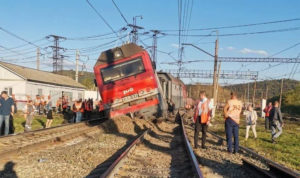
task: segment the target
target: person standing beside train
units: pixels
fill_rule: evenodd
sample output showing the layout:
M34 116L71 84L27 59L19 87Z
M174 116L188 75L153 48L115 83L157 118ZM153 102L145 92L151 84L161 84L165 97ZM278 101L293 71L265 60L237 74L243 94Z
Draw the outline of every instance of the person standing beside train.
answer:
M201 91L200 94L200 100L196 106L194 115L195 129L194 138L194 142L195 148L198 148L198 140L200 128L201 126L202 134L202 146L200 146L204 149L206 149L205 143L206 141L206 134L208 125L210 121L211 116L211 112L213 108L213 104L210 99L207 98L206 95L205 91Z
M240 100L238 100L236 93L232 92L231 93L231 99L227 101L227 102L224 108L225 123L225 127L227 146L227 151L232 154L232 133L234 137L234 151L233 153L237 153L239 148L239 128L240 116L242 109L243 104L242 103Z

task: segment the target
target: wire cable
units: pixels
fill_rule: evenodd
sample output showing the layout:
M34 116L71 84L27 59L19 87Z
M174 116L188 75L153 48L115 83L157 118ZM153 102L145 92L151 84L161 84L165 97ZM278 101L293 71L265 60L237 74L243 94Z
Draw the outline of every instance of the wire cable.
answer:
M41 47L37 45L29 41L28 41L21 37L5 29L1 27L0 26L0 30L10 35L15 37L16 38L25 42L36 47Z
M97 10L89 1L90 0L86 0L86 1L88 4L101 19L110 29L116 36L120 39L119 35L117 33L112 27L105 19Z
M274 24L279 23L283 23L295 21L299 21L300 19L300 18L293 18L295 19L291 19L281 20L273 21L257 23L248 24L236 25L227 26L213 27L205 28L195 29L191 29L188 31L200 31L213 30L226 29L233 28L246 27L262 25ZM171 31L179 31L177 30L160 30L162 31L166 31L164 32Z
M125 21L127 25L129 24L125 17L117 5L114 0L112 0L113 3L116 8L122 17L124 21Z
M207 35L201 34L182 35L181 36L198 37L213 37L217 36L222 37L232 36L236 36L253 35L258 34L275 33L280 32L295 31L300 30L300 27L292 27L294 28L289 28L279 29L263 31L249 32L237 33L221 34L217 35L211 34ZM178 36L178 34L173 34L167 33L164 35L171 36Z

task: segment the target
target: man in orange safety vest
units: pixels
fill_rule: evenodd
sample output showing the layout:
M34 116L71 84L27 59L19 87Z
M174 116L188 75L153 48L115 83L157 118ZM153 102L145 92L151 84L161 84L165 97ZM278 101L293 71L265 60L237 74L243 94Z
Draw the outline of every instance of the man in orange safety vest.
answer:
M198 140L200 128L201 126L202 134L202 148L205 149L206 149L205 143L206 141L206 134L208 125L210 121L213 105L212 101L206 97L206 95L205 91L201 91L200 94L200 100L197 104L195 108L194 117L195 129L194 140L194 144L195 148L198 148Z

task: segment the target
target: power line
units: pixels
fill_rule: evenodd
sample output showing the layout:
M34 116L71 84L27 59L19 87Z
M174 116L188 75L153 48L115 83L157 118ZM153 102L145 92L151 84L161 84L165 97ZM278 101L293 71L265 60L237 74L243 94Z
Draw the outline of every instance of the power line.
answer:
M19 56L23 56L25 54L21 53L20 53L16 51L10 49L0 45L0 47L4 49L12 52L18 55Z
M201 34L182 35L181 36L198 37L214 37L219 36L219 37L236 36L253 35L258 34L275 33L280 32L295 31L300 30L300 27L292 27L294 28L289 28L279 29L263 31L250 32L236 33L223 34L215 35L211 34L207 35ZM166 33L167 36L178 36L178 34L174 34Z
M188 30L190 31L198 31L215 30L224 29L233 28L246 27L262 25L274 24L279 23L283 23L295 21L299 21L300 19L300 18L293 18L295 19L290 19L274 21L265 22L257 23L248 24L236 25L228 26L212 27L207 28L193 29ZM163 31L179 31L177 30L160 30Z
M300 43L299 41L298 43L297 43L293 45L278 52L273 54L270 56L268 57L273 57L282 53L299 45ZM265 71L280 65L283 63L281 61L281 63L273 65L263 69L262 71Z
M125 17L117 5L114 0L112 0L112 1L114 5L117 9L120 14L125 22L126 22L127 26L129 24Z
M86 1L89 5L94 11L98 16L99 17L100 17L102 21L106 24L115 35L119 38L119 36L116 32L112 27L105 19L97 10L89 1L90 0L86 0Z
M25 47L25 46L29 45L31 45L26 42L26 44L19 45L14 47L10 47L10 49L13 49ZM31 43L36 43L47 39L44 37L42 38L34 41ZM34 48L29 48L32 49Z
M214 74L214 71L212 70L201 70L197 69L195 70L193 69L183 70L179 72L178 70L174 69L167 69L169 70L164 70L164 72L169 73L175 76L179 76L181 78L213 78ZM226 70L224 71L220 71L219 76L219 78L230 79L242 79L257 80L258 76L258 72L256 71L238 71Z
M272 55L268 57L273 57L282 53L297 46L300 44L300 42L297 43L293 45L278 52L273 54L274 55Z
M28 41L21 37L5 29L1 27L0 26L0 30L10 35L15 37L16 38L25 42L36 47L41 47L37 45L29 41Z
M109 32L111 33L107 33L95 35L88 36L78 37L66 37L68 41L69 40L85 40L97 38L107 36L114 34L113 32Z

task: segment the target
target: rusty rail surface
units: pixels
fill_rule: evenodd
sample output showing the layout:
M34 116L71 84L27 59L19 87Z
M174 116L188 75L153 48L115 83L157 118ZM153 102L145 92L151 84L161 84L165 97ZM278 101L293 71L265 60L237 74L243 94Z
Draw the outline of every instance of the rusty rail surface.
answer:
M186 148L187 151L190 159L192 163L193 169L195 173L196 176L200 178L203 178L203 175L199 167L199 163L198 162L191 146L188 139L187 135L185 131L183 120L184 119L180 118L182 130L185 144Z
M112 163L109 167L101 176L101 178L112 177L114 177L115 172L116 172L121 165L124 160L124 159L133 148L139 143L141 143L144 137L149 131L151 129L148 129L142 133L138 138L134 140L124 152Z

